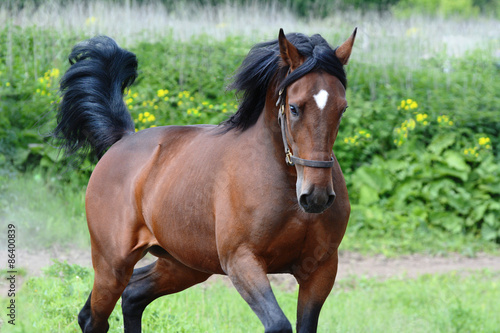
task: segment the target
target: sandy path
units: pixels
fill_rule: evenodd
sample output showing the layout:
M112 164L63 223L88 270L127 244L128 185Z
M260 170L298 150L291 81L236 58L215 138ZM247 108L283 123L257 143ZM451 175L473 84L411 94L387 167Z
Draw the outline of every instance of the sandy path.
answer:
M423 274L444 273L452 271L465 272L471 270L491 269L500 271L500 257L482 253L478 254L474 257L467 257L456 254L450 254L446 256L432 256L419 254L407 255L396 258L387 258L381 255L371 256L363 256L359 254L350 252L342 252L340 255L338 279L342 279L352 275L359 275L370 277L386 278L403 275L413 278ZM29 275L40 275L43 267L51 265L54 259L65 260L71 264L77 264L91 267L90 250L61 250L53 247L53 249L33 252L19 250L17 264L27 270ZM148 254L138 265L143 265L152 262L155 258Z

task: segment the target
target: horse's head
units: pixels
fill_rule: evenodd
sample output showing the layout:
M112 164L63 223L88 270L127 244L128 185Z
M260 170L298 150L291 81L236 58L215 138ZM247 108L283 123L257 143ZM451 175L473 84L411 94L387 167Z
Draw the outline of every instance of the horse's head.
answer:
M332 153L332 149L338 133L340 121L347 107L347 103L345 95L345 78L342 66L348 63L355 37L356 29L350 38L335 50L331 49L326 42L312 50L312 57L317 59L310 59L302 54L286 37L280 29L279 40L280 53L284 65L289 67L288 75L284 82L279 100L282 106L280 113L280 118L285 150L289 150L287 157L287 163L295 166L297 172L296 195L301 208L308 213L321 213L331 206L335 198L335 193L332 169L335 161ZM329 65L328 62L337 62ZM292 82L287 84L287 79Z

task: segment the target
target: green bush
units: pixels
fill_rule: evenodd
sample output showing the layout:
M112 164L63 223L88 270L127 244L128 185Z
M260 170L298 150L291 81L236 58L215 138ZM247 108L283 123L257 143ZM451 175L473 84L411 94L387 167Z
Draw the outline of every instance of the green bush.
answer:
M458 58L439 55L420 62L412 68L383 66L352 61L348 67L349 88L347 92L350 106L342 122L339 136L334 148L345 174L354 210L349 228L352 234L393 235L403 243L425 235L466 235L500 243L500 180L499 159L500 147L498 113L500 82L493 58L479 50ZM67 182L81 181L83 186L91 171L91 163L87 160L79 171L67 172L68 164L41 134L49 132L55 122L54 104L58 99L56 92L58 80L68 67L66 57L74 44L83 38L78 36L68 37L53 31L33 28L21 30L7 25L0 32L0 70L0 170L4 173L37 169L61 174L60 179ZM252 46L242 38L232 37L220 42L201 36L185 42L168 37L156 43L142 42L130 48L139 58L139 79L124 98L139 129L171 124L219 123L236 109L236 102L232 92L225 92L228 80Z
M451 17L459 17L466 18L477 17L482 9L472 0L437 0L439 1L431 0L401 0L391 8L395 15L407 17L416 13L433 16L438 15L446 18ZM494 4L481 3L484 9L491 7L497 6ZM491 15L490 11L487 15ZM485 10L482 12L486 14Z

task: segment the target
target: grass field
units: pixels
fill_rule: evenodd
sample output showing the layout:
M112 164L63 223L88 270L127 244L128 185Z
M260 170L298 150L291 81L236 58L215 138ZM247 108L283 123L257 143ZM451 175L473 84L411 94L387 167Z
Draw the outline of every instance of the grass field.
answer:
M500 325L500 302L500 272L481 271L467 274L424 275L416 279L401 277L381 281L359 277L354 277L338 281L324 306L320 317L319 332L412 332L497 332ZM145 332L262 332L262 326L248 306L233 288L218 280L197 286L180 293L164 297L152 303L144 313L143 328ZM44 277L31 278L26 281L17 299L18 309L18 321L15 327L4 324L2 332L25 332L56 333L78 332L77 313L86 300L93 274L90 269L63 263L57 263L47 269ZM278 301L291 323L295 322L297 291L290 291L274 286ZM123 332L121 309L119 303L110 318L111 332ZM8 319L2 310L0 317L5 323ZM5 308L5 300L0 303Z

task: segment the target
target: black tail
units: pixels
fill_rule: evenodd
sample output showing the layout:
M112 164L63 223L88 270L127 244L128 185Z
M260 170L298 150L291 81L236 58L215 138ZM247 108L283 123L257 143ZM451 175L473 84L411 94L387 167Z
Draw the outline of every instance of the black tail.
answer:
M58 124L53 133L54 138L61 144L61 148L65 149L67 155L71 155L82 149L85 153L89 153L100 159L107 149L129 132L134 132L134 122L123 100L124 90L133 83L137 76L137 60L134 54L121 48L110 37L98 36L78 44L73 49L69 57L71 66L61 80L60 89L62 100L58 109L57 120Z

